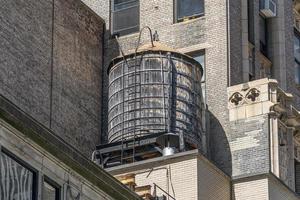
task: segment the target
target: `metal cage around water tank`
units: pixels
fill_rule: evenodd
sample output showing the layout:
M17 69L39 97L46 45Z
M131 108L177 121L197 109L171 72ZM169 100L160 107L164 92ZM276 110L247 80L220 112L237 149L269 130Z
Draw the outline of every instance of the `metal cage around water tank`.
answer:
M108 70L109 78L108 126L108 138L109 142L117 142L161 132L167 132L181 135L188 142L199 146L201 143L203 103L201 85L202 69L201 65L192 58L186 55L179 53L156 42L154 47L150 45L141 48L139 52L116 58L112 61Z

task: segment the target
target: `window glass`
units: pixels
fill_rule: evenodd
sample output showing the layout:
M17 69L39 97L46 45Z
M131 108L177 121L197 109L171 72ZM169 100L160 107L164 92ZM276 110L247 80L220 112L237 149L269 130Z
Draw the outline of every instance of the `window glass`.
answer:
M259 25L260 41L260 49L261 53L263 53L266 57L267 55L267 23L265 18L261 16L259 18Z
M34 179L34 173L17 162L12 158L3 152L0 152L0 199L7 200L33 200L34 196L33 188L34 184L33 185ZM1 184L1 183L5 183L6 184Z
M186 17L188 17L200 15L204 13L204 0L177 0L177 5L176 3L177 11L177 20L180 20Z
M111 0L112 10L111 14L112 16L111 25L113 34L124 35L139 31L139 0Z
M294 39L294 50L295 64L294 62L295 70L295 82L298 84L300 84L300 36L296 33L295 32Z
M294 54L295 58L299 63L300 61L300 40L299 36L295 35L294 38Z
M205 52L203 51L197 51L199 52L195 52L188 54L192 57L199 63L201 64L203 71L203 73L201 81L201 87L204 101L206 102L206 83L205 85L206 78L205 61Z
M138 0L114 0L114 3L113 7L114 11L120 10L126 8L127 8L138 5Z
M295 167L295 190L297 194L300 194L300 163L299 161L295 159L295 163L294 161Z
M253 0L249 0L247 1L248 7L248 38L249 42L253 43L253 45L255 40L254 37L254 2Z
M43 198L41 199L46 200L59 200L59 190L58 188L54 186L46 180L44 180L43 185L43 195L42 193Z
M295 67L295 82L298 84L300 84L300 65L296 60L294 65Z
M201 82L204 82L205 80L205 55L203 51L201 51L197 52L188 54L195 59L198 63L200 63L203 69L203 73Z

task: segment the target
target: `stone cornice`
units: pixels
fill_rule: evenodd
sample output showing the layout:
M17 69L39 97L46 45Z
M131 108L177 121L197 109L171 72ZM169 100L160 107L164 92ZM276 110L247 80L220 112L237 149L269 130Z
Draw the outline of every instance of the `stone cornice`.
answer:
M0 118L31 140L52 155L83 177L88 181L98 188L106 193L110 196L115 199L134 200L140 200L142 199L123 185L113 177L102 169L97 165L83 155L76 149L68 144L63 139L56 135L50 130L29 116L17 107L4 97L0 94Z

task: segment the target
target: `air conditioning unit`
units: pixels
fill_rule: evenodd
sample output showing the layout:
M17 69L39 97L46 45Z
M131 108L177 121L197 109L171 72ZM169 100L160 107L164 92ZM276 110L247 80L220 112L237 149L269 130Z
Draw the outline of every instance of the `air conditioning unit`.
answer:
M270 17L275 17L276 15L276 3L274 1L270 0L260 0L260 11L264 16L269 18Z

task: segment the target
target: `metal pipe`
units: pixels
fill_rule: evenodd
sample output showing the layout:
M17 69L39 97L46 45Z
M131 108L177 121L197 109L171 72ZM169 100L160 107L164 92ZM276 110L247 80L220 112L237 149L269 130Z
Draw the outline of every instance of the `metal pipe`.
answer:
M152 47L154 47L153 38L152 31L150 27L148 26L143 27L140 31L139 34L138 42L135 50L135 54L136 54L140 45L141 35L143 30L147 28L149 30L150 36Z
M146 177L147 179L153 171L164 170L166 170L167 191L166 193L163 189L162 191L164 191L167 195L169 200L169 197L174 198L172 199L176 199L169 194L170 190L169 185L171 185L172 187L173 194L175 197L175 194L172 182L171 179L170 173L170 169L166 167L160 167L158 168L152 168L148 170L143 171L135 173L135 175L142 174L149 172ZM154 192L156 192L155 190L154 188ZM152 184L156 185L155 183Z

